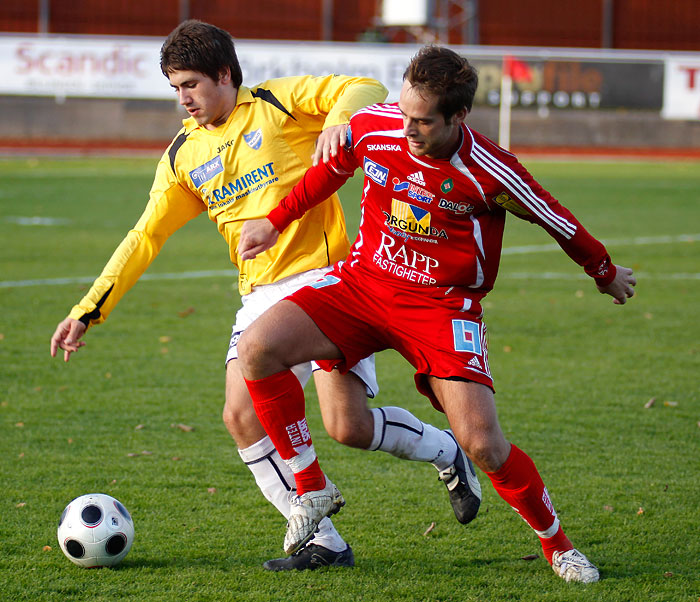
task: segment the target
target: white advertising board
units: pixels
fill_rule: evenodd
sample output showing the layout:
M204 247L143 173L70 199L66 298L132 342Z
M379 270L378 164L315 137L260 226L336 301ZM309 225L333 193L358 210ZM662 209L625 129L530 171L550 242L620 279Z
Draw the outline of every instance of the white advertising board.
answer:
M62 97L169 98L174 97L166 80L161 73L159 66L159 42L150 39L106 38L95 38L84 36L28 36L0 35L0 94Z
M662 117L669 119L700 120L700 59L689 57L667 59L665 63L664 86Z
M0 34L0 94L38 96L173 99L174 95L159 67L159 55L162 38L144 38L69 36L21 36ZM398 100L403 71L418 46L379 47L354 44L307 44L295 42L265 42L237 41L236 45L246 84L252 85L270 78L304 74L323 75L333 73L371 76L383 82L390 90L390 100Z

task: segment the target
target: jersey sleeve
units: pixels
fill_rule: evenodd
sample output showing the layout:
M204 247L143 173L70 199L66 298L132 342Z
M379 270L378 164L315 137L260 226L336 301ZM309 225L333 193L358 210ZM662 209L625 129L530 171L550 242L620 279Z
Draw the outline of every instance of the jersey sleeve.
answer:
M604 245L590 234L569 210L540 185L517 159L511 154L490 143L491 157L488 161L496 178L504 186L504 190L494 197L492 201L517 217L542 227L553 237L568 256L585 270L586 274L595 279L598 285L605 286L614 280L616 270Z
M331 158L328 163L320 163L308 169L302 178L293 188L290 192L267 216L275 228L281 233L294 221L304 215L308 210L324 201L340 188L353 174L357 166L352 149L345 147L336 156Z
M155 258L166 240L175 231L206 209L203 202L177 181L170 164L167 152L159 163L147 206L136 224L119 245L88 292L77 305L72 308L69 317L82 321L88 327L103 322L122 297L135 283Z
M365 77L355 77L340 75L331 75L323 77L305 76L301 78L301 85L295 92L294 104L298 110L310 115L327 115L323 124L323 129L337 125L348 123L353 114L362 108L385 100L388 91L381 83L374 79Z

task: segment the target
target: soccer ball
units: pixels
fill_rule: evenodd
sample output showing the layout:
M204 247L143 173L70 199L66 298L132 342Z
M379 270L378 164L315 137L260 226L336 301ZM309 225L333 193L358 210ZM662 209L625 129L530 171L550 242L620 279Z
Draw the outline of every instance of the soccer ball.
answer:
M88 568L115 566L126 556L132 545L134 537L134 527L132 518L124 505L114 498L105 494L95 493L77 497L66 506L59 520L57 535L60 547L68 559L77 565Z

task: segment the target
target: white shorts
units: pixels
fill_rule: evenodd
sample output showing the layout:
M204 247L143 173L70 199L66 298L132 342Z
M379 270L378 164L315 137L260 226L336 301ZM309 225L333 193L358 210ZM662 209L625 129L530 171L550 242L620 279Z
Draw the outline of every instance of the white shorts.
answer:
M243 331L268 308L297 290L322 278L332 267L326 267L307 271L286 278L271 284L255 286L250 293L241 297L242 306L236 314L236 322L233 327L226 362L238 358L237 343ZM374 398L379 390L376 375L374 356L372 355L361 360L349 370L355 374L362 380L365 385L368 397ZM304 387L308 381L313 371L320 369L314 361L294 366L292 370Z

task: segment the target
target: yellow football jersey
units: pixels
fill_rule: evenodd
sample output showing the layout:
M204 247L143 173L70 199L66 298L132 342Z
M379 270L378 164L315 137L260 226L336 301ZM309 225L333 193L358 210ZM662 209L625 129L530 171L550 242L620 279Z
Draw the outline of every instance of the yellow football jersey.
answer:
M348 122L351 115L362 107L385 100L387 91L378 81L367 78L330 75L325 77L303 76L270 80L251 88L240 86L234 110L225 123L212 131L198 125L193 118L184 119L182 128L160 160L145 211L133 229L128 233L86 295L68 314L89 326L103 322L120 299L146 270L170 235L187 222L206 210L228 243L232 263L239 269L239 291L247 295L256 284L267 284L300 272L330 265L347 256L349 245L341 205L336 194L316 207L284 231L274 247L252 260L240 261L236 250L242 225L247 220L265 217L292 188L310 165L315 142L322 129Z

